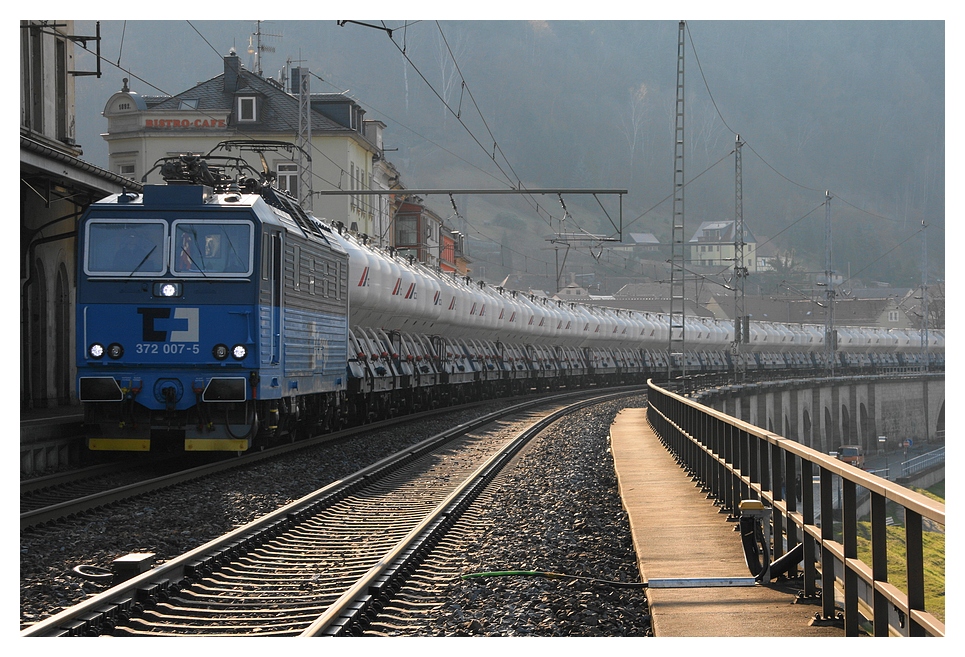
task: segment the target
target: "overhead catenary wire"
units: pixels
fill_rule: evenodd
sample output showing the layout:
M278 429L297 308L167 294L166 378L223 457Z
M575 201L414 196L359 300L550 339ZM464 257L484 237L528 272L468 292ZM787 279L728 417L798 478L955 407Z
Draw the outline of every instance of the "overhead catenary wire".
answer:
M719 108L712 92L708 81L701 66L699 56L690 31L690 26L687 22L687 32L698 68L702 80L718 117L724 126L733 133L739 133L730 127ZM823 195L827 190L809 186L796 181L785 175L767 161L753 146L744 139L744 145L768 168L781 178L789 183L808 191L818 192ZM859 207L835 192L834 197L854 209L873 217L890 221L896 221L895 219L874 213Z
M427 78L411 59L393 40L393 44L402 52L406 60L416 71L434 94L463 127L474 141L487 155L506 179L509 185L515 189L526 191L526 186L521 182L521 178L515 170L508 158L501 148L473 94L472 90L465 78L446 37L437 20L436 25L451 60L460 77L461 87L469 97L493 145L491 152L473 132L463 119L459 109L453 109L437 90L432 85ZM534 210L538 218L542 219L539 209L539 205L529 197L525 197ZM548 217L542 221L552 228L553 215L547 212ZM509 174L496 160L498 152L509 171Z
M460 77L462 88L468 95L493 144L492 154L464 121L459 109L454 110L436 89L403 49L391 38L391 33L387 31L394 45L422 79L447 110L467 132L473 140L486 154L506 179L509 185L515 189L525 191L526 187L522 184L520 178L506 156L498 145L498 141L493 134L463 74L441 27L437 22L436 24L454 66ZM536 216L542 219L540 212L539 204L530 198L526 197L531 206L536 211ZM512 176L496 161L496 152L501 155ZM552 228L553 215L547 212L548 218L542 220ZM579 222L573 222L579 226ZM494 239L490 241L497 243Z
M482 151L487 152L487 159L495 163L500 172L511 185L518 184L519 177L503 151L499 146L498 142L493 136L489 123L482 114L479 105L471 87L466 81L460 66L453 55L453 61L463 80L466 97L476 109L485 128L487 133L492 139L492 148L489 147L489 140L484 144L483 139L477 139L473 136ZM709 95L714 108L724 126L730 129L730 125L724 117L722 110L712 92L710 84L702 67L702 63L696 49L695 40L691 32L691 27L688 22L687 27L688 38L693 49L699 72L703 80L703 83ZM757 158L770 170L787 182L805 190L816 190L816 188L801 183L785 175L769 162L765 158L752 144L747 144L745 139L745 144L750 152L754 153ZM397 44L395 40L399 35L406 36L408 27L413 23L404 23L399 27L389 28L383 23L386 33L391 35L390 38L403 53L408 61L412 63L406 52L405 43ZM122 58L120 54L124 51L122 50L118 54L116 62L110 62L107 58L103 58L119 70L124 72L132 78L163 94L166 92L140 76L135 74L121 65ZM897 221L896 219L872 212L850 202L846 199L842 198L839 194L834 194L841 202L857 211L882 220L889 221ZM218 51L198 28L193 22L187 21L188 25L191 27L210 49L221 57L221 55ZM628 228L650 213L657 207L668 199L665 198L646 211L624 227ZM326 180L316 172L312 173L317 179L334 188L340 188L339 184ZM448 50L452 56L452 49L449 45L449 41L442 32L442 28L437 21L436 25ZM455 110L447 105L448 111L454 112L460 122L463 123L462 117L465 113L460 110ZM546 221L542 213L546 211L543 206L535 205L537 215L541 220ZM123 49L124 42L124 35L126 37L127 21L123 21L123 29L121 41L121 48ZM771 236L768 240L772 240L779 235L801 220L799 219L780 231L777 235ZM476 233L484 238L496 243L498 242L487 236L484 231L476 229ZM892 253L896 248L908 241L905 240L882 256ZM343 169L340 175L345 175L346 173ZM320 152L314 146L313 151ZM419 75L426 79L420 71ZM439 94L433 88L433 93ZM505 166L499 164L505 161ZM697 178L696 177L687 183L688 184ZM394 29L396 34L391 34ZM468 125L465 129L469 130ZM867 267L861 270L865 271ZM432 89L431 83L429 88ZM412 64L414 68L416 64ZM495 157L499 154L499 158Z
M392 37L393 30L388 28L383 21L383 26L378 28L386 32L393 44L423 80L436 97L442 102L447 111L455 117L480 148L484 150L513 189L525 190L518 176L501 149L472 94L445 36L442 32L441 26L437 25L450 57L461 79L462 87L468 94L493 143L493 151L490 156L487 149L464 121L461 115L461 110L454 110L433 86L415 63L408 55L405 48L399 46ZM512 175L511 177L496 160L497 151L502 155ZM534 200L528 199L530 206L534 208L537 216L542 219L539 206ZM548 217L542 220L552 228L553 215L547 213ZM481 235L494 244L498 243L473 227ZM373 25L355 22L366 27L379 27ZM526 254L513 250L513 252L526 257ZM461 217L467 224L472 225L465 217ZM339 25L349 22L345 21Z
M467 87L467 92L471 101L479 114L481 119L486 127L488 134L493 140L493 155L489 157L495 162L495 153L499 153L505 160L505 155L499 146L486 121L479 109L471 90ZM109 62L121 71L128 75L133 79L140 81L161 94L169 96L172 94L166 90L151 83L146 79L119 65L120 56L116 65L114 62ZM202 41L221 59L223 56L204 34L190 21L185 21ZM518 188L525 189L518 181L518 177L507 159L506 163L512 175L507 174L505 170L496 163L498 168L510 185L518 185ZM547 210L545 208L531 202L531 206L535 208L537 216L541 218L547 225L552 226L552 222L554 219L553 215ZM339 172L340 179L349 175L349 172L345 170L337 163L332 160L316 146L312 143L312 151L333 164ZM317 171L313 171L313 177L318 180L330 186L334 189L342 190L342 184L341 180L337 183L328 180L322 176ZM500 244L500 242L489 236L482 230L477 227L472 226L471 222L467 221L474 233L483 239L495 244ZM429 82L408 56L405 56L407 60L419 74L437 97L444 103L446 102L439 95ZM462 124L481 148L488 154L488 149L473 134L463 120L459 119L460 124ZM531 255L517 250L509 246L509 250L513 253L524 257L524 259L531 259ZM580 225L574 218L573 223L579 228L585 232L588 232ZM539 261L544 267L544 268L549 266L549 264L543 261ZM447 109L454 114L453 109L446 104ZM319 81L324 81L320 76L314 75ZM460 76L463 74L456 63L457 70L459 70ZM702 175L700 174L689 182L692 182L698 178ZM391 35L391 30L385 29L386 33ZM541 212L546 212L546 218L544 219ZM513 182L514 178L517 178L516 183ZM446 152L452 153L447 148ZM447 48L448 50L448 41L446 41ZM90 51L86 47L83 49ZM243 135L246 133L242 132L240 133ZM125 29L126 27L126 20L125 22ZM445 40L444 34L443 39ZM291 126L294 131L293 126Z
M102 60L115 67L119 71L157 91L162 95L167 96L174 96L171 93L136 74L131 70L120 65L120 55L116 63L102 56ZM185 21L212 50L220 58L224 58L204 35L189 21ZM313 151L317 152L341 169L341 175L347 173L336 163L312 145ZM88 53L96 56L96 53L83 44L77 44L77 46ZM331 185L335 188L340 188L339 186L323 178L317 174L312 174L318 179ZM214 116L206 112L202 109L195 110L209 118L215 118ZM255 139L254 135L250 135L239 129L239 134L243 135L249 138ZM127 21L124 21L124 33L126 34Z

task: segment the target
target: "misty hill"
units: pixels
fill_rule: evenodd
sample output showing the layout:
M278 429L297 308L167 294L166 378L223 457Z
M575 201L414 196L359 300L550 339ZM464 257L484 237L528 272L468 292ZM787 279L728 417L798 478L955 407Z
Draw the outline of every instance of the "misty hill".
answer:
M386 125L386 153L409 187L458 189L494 187L628 189L623 201L623 232L651 232L666 244L670 231L678 25L676 21L549 22L495 21L389 23L392 33L358 24L329 21L263 21L261 58L245 57L254 21L103 22L103 51L105 72L101 79L78 78L77 121L86 159L106 167L102 106L126 76L142 95L175 94L217 74L228 49L235 46L249 70L260 64L266 77L282 78L287 59L312 71L312 92L346 91ZM735 216L733 147L737 133L743 141L743 217L754 233L770 236L777 252L793 253L801 273L825 269L825 189L831 192L834 268L846 275L911 287L921 282L920 222L928 223L929 278L944 278L944 141L945 34L942 21L836 22L784 21L690 22L686 31L686 218L689 233L703 222ZM551 290L558 272L611 281L660 277L655 268L605 242L573 242L567 252L549 238L560 232L614 236L620 210L615 197L471 196L428 198L435 210L479 245L476 269L499 274L512 269L520 279ZM93 33L93 22L78 21L78 33Z

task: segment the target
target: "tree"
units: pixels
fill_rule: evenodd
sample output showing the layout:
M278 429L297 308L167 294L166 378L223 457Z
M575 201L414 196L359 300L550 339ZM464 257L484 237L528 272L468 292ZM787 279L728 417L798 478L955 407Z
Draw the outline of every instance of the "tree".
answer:
M629 112L621 117L621 126L627 143L629 154L629 174L628 189L632 187L634 157L639 134L646 116L645 101L647 94L647 86L642 82L639 87L629 88Z

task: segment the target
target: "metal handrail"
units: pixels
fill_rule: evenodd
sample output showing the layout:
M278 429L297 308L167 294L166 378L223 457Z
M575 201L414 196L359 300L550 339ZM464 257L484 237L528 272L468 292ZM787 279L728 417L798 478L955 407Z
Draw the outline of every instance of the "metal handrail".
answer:
M943 466L945 462L945 447L940 448L915 457L901 463L901 476L905 477L937 467Z
M649 381L648 421L669 451L733 518L740 517L739 501L756 498L773 509L771 535L777 538L771 552L775 561L797 544L803 544L803 596L821 600L823 618L832 619L841 616L835 605L835 593L842 595L845 635L855 637L864 618L872 623L874 636L944 636L944 623L924 609L923 524L927 521L945 526L945 505L817 451L662 388ZM895 503L904 509L907 591L900 590L888 581L887 502ZM870 494L872 551L871 565L858 559L859 488ZM798 482L817 481L816 485L800 486Z

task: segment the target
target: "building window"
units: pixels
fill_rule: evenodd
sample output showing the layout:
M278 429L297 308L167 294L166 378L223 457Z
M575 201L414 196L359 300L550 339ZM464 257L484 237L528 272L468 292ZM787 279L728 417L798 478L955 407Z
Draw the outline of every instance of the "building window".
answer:
M253 122L257 120L256 109L256 99L253 97L238 97L237 112L239 122Z
M134 163L123 163L118 165L118 173L123 176L134 180L136 171Z
M899 320L899 312L896 310L891 310L888 314L888 321L892 323L897 323Z
M410 246L418 243L417 221L415 216L401 216L396 218L396 246Z
M196 110L198 107L198 99L182 99L179 104L179 110Z
M67 104L67 48L65 42L59 39L55 43L56 54L55 67L56 124L55 128L57 139L66 142L71 138Z
M294 198L298 199L298 165L293 163L277 164L276 175L278 189L285 191Z
M350 191L354 191L356 187L355 186L355 167L354 162L350 162L349 179L349 183ZM350 208L354 210L357 204L357 200L356 195L352 194L350 196Z
M367 216L371 216L372 212L372 197L366 195L363 199L364 210ZM363 174L362 182L363 184L362 190L367 190L371 189L371 176L366 170Z

